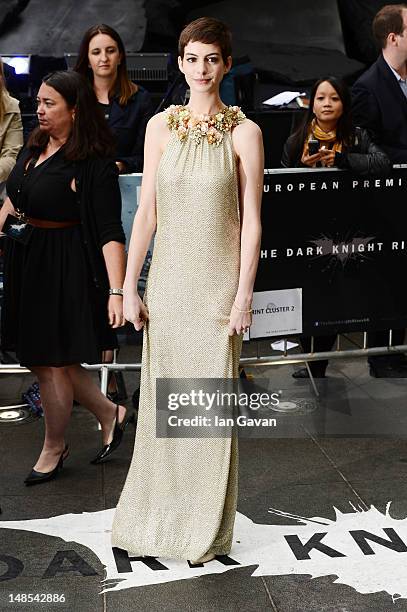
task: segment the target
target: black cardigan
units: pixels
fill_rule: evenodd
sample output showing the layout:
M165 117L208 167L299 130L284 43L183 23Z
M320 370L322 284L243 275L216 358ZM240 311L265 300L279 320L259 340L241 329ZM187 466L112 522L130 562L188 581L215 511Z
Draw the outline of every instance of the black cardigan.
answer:
M352 146L341 153L336 153L334 166L343 169L348 169L357 174L366 175L375 174L384 176L389 174L392 167L390 160L384 151L372 141L368 133L365 129L357 127L355 130L355 134ZM294 147L294 134L287 139L284 147L281 162L282 167L308 167L301 163L303 148Z
M111 241L115 241L125 244L125 237L121 220L121 195L118 178L118 169L115 163L109 158L100 158L95 157L82 161L74 162L74 170L77 196L76 200L79 207L83 242L95 286L106 291L109 289L109 280L102 250L103 245ZM33 152L26 147L19 154L25 164L28 159L33 156Z
M126 172L141 172L143 167L144 140L147 123L154 113L154 108L151 96L147 90L139 86L138 91L133 94L125 106L120 106L117 96L112 101L108 124L116 139L116 161L122 161L126 166Z
M116 241L125 245L125 237L121 220L121 194L118 179L118 170L116 165L112 160L96 158L92 158L81 162L77 162L75 174L77 191L83 235L83 239L92 273L94 283L99 288L107 291L109 287L109 280L102 250L103 245L111 241Z

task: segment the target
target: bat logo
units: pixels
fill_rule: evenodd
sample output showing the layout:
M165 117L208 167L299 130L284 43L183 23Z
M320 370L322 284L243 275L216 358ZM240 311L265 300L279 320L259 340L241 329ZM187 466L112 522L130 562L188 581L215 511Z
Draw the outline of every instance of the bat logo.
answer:
M101 591L119 590L192 578L198 576L232 571L236 567L255 567L251 576L308 575L312 578L336 575L336 583L348 585L363 594L382 592L387 592L394 602L398 599L407 599L407 578L404 561L407 550L407 518L398 520L390 516L390 501L384 514L372 506L367 510L351 505L351 512L344 513L334 507L335 520L318 517L308 518L270 508L269 513L298 522L290 525L258 524L241 513L237 512L232 549L229 557L220 558L200 567L192 567L185 561L148 557L130 557L123 550L119 556L111 546L111 531L114 509L78 514L69 514L43 519L12 521L0 521L0 529L26 530L60 538L68 542L76 542L91 549L105 567L106 575Z

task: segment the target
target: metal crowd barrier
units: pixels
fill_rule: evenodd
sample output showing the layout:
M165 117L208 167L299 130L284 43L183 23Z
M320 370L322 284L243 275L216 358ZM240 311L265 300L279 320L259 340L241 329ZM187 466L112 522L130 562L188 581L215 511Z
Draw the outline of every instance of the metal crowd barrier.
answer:
M361 347L343 350L340 346L340 338L346 334L338 334L335 348L330 351L313 352L313 346L314 338L311 339L311 351L307 353L290 353L287 347L288 338L283 339L284 347L282 354L262 355L257 354L257 357L241 357L239 366L244 367L274 366L286 364L305 363L310 375L310 382L316 395L319 395L315 382L308 365L309 361L327 360L355 357L359 358L372 356L407 352L407 344L397 345L391 345L392 333L390 329L389 334L389 346L367 348L367 332L363 332L363 343ZM100 371L100 385L102 393L106 396L109 371L141 371L141 362L133 363L113 363L87 364L81 364L84 368L90 371ZM0 364L0 374L29 374L30 370L17 364ZM258 347L259 341L251 341L256 342Z

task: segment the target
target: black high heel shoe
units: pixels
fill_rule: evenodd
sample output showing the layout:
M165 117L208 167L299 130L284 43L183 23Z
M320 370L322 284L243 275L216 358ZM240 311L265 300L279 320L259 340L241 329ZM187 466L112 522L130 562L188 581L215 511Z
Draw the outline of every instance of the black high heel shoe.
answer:
M92 464L98 464L104 461L120 444L122 440L124 431L126 427L130 422L134 421L134 414L130 414L130 410L126 410L126 413L123 419L119 424L118 420L118 416L119 404L117 404L115 422L112 441L108 444L107 444L102 448L94 459L89 462Z
M57 464L55 468L49 472L40 472L33 469L23 482L28 486L39 484L50 481L56 477L59 471L63 468L63 464L64 460L68 457L69 453L69 447L67 444L60 456Z
M116 404L125 401L128 397L125 383L123 373L121 370L108 370L107 390L106 395L112 402ZM114 381L116 389L113 391L109 391L112 381ZM99 381L101 381L101 373L98 371ZM113 362L109 361L108 364Z

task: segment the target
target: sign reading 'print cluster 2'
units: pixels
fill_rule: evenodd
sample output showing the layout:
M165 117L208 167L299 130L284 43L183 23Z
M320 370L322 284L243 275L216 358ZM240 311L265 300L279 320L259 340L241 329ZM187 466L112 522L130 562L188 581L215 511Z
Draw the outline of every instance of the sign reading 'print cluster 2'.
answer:
M257 338L269 336L284 336L292 334L300 334L302 331L302 288L296 288L294 289L289 289L259 292L255 292L253 296L253 321L250 330L250 338Z
M358 510L353 506L351 512L343 513L335 508L336 520L318 517L307 518L272 509L268 512L299 522L298 525L275 525L257 524L241 513L237 513L232 550L229 557L221 557L201 567L191 567L187 562L151 557L129 557L126 552L111 548L110 539L114 509L90 513L70 514L43 519L15 521L0 521L0 528L41 533L85 546L92 550L106 568L104 591L115 590L192 578L196 576L225 572L237 567L255 566L252 576L308 575L312 578L337 575L336 583L348 585L363 594L385 592L393 599L407 599L407 574L405 570L405 561L407 553L407 518L399 520L390 517L390 502L384 515L373 506L368 510ZM71 563L73 575L80 573L87 575L97 574L96 570L85 563L74 550L58 552L42 578L58 577L58 569L65 577L70 570L67 563ZM24 560L13 558L9 551L0 549L0 581L10 581L24 575ZM10 566L19 569L12 573Z

